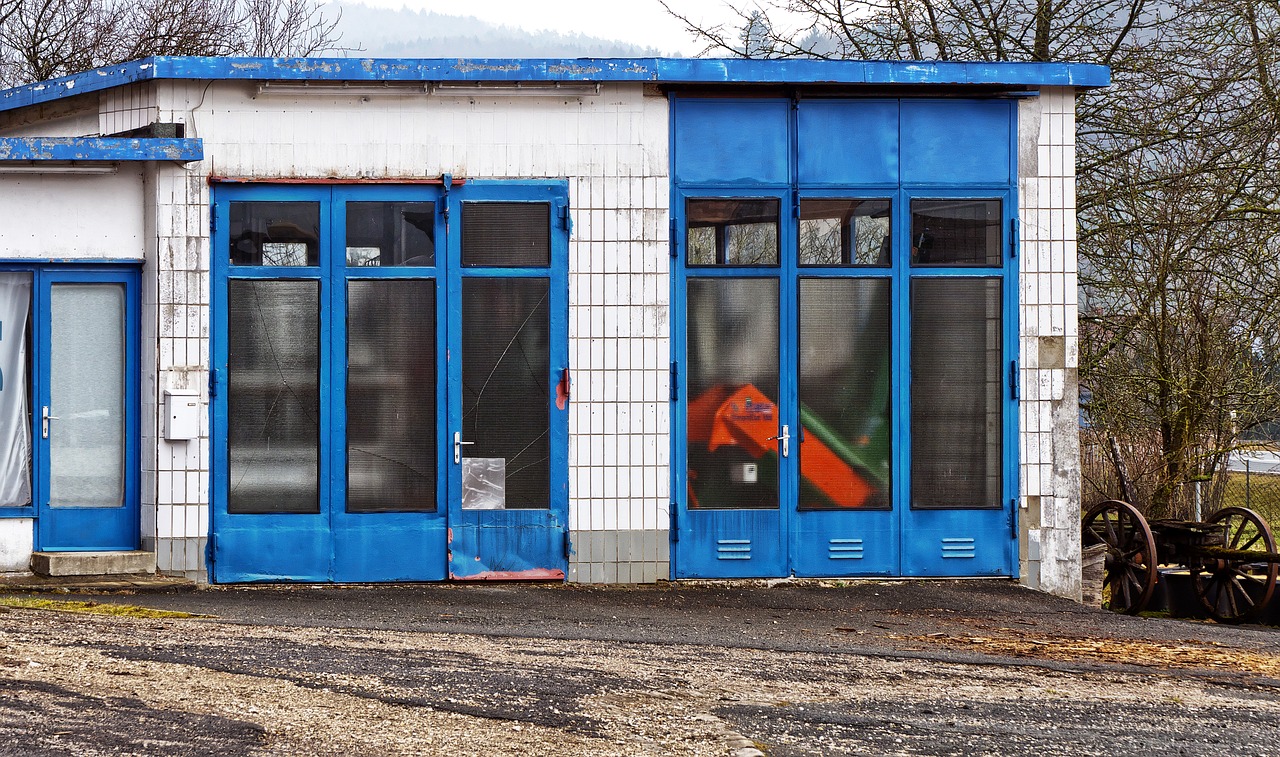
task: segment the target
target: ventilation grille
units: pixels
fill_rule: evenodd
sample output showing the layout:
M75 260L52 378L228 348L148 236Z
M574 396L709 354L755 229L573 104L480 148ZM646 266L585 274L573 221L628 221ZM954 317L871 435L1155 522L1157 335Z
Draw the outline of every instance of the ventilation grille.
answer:
M717 541L717 559L722 560L751 560L751 541L748 539L722 539Z
M972 538L944 538L942 541L942 558L976 558L976 553L975 540Z
M839 560L862 559L864 556L863 539L831 539L829 543L829 558L833 560Z

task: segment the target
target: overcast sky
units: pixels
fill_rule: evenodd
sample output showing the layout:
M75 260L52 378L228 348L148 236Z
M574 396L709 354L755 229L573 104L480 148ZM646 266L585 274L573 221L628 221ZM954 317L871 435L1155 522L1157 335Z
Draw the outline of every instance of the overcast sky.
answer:
M694 42L681 23L667 14L658 0L476 0L460 3L455 0L352 0L373 6L431 11L444 14L474 16L482 20L532 31L549 30L565 33L578 33L606 39L622 41L687 55L699 52L702 46ZM725 0L669 0L670 4L693 19L708 23L728 23L734 27L737 16L726 6Z

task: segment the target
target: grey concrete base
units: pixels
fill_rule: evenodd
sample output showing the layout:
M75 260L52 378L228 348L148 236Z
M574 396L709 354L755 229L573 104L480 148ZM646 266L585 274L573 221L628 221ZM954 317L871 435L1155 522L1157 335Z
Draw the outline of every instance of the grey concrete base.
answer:
M650 583L670 578L669 530L596 531L571 531L572 554L570 558L568 580L577 583Z
M207 537L170 537L155 539L158 569L167 575L183 577L201 584L208 583L205 559Z
M156 556L154 552L132 551L122 552L36 552L32 554L31 566L34 573L43 576L89 576L143 574L156 573Z

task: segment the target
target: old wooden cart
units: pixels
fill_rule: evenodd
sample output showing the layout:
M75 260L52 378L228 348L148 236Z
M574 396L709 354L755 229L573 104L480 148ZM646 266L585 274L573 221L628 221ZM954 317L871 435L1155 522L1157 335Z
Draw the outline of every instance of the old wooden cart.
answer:
M1196 595L1210 616L1223 623L1240 623L1259 617L1273 597L1280 565L1275 539L1267 522L1254 511L1233 506L1218 511L1206 521L1156 520L1150 522L1133 506L1117 499L1097 503L1085 513L1082 525L1083 547L1106 544L1103 596L1111 610L1135 615L1147 607L1157 587L1161 565L1187 569Z

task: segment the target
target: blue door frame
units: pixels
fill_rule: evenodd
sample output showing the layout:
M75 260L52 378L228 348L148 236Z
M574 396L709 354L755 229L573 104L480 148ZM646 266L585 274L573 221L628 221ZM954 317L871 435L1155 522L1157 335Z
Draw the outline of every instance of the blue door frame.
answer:
M0 516L35 517L34 547L44 551L121 551L138 549L140 544L139 339L138 260L84 265L57 263L0 263L0 270L31 273L32 281L29 364L32 374L30 403L31 473L32 506L28 508L4 508ZM52 318L51 293L54 286L65 285L110 285L122 289L123 321L120 325L123 350L122 425L122 478L119 499L86 506L62 507L50 501L50 442L59 432L59 410L50 403Z
M455 461L451 439L460 422L461 345L464 333L459 312L464 277L538 277L550 280L550 373L547 378L551 398L567 366L567 215L551 211L552 260L542 269L465 269L460 262L460 207L467 201L542 202L557 208L566 207L567 186L561 181L481 181L455 185L447 179L440 185L219 185L214 188L212 386L213 455L210 572L215 582L282 581L325 582L435 581L444 579L563 578L566 566L564 537L567 521L567 409L549 405L552 488L546 510L462 511L461 466ZM228 280L315 280L320 288L319 506L317 513L229 513L227 372L228 360ZM347 509L347 301L350 282L397 279L429 280L434 283L436 363L435 402L436 468L436 504L431 512L352 512ZM230 202L318 202L321 220L319 266L288 268L229 265ZM430 265L347 268L346 255L346 202L430 202L435 204L435 253Z
M757 576L1013 576L1017 575L1016 502L1018 488L1016 359L1018 347L1016 108L1010 100L796 100L778 99L704 100L671 96L673 180L672 199L672 492L673 576L678 578ZM687 283L692 279L759 278L778 279L781 376L777 422L795 437L802 422L798 394L798 286L803 279L881 279L891 286L891 495L886 509L798 510L801 474L794 454L779 467L780 508L773 510L691 508L688 467L689 452L688 321ZM932 278L967 279L976 277L1001 281L1001 349L1008 374L1001 405L1002 482L999 506L917 509L911 502L911 294L913 281ZM892 264L886 267L796 267L796 248L800 201L806 199L882 198L892 201ZM685 204L691 198L779 198L780 259L775 267L689 266ZM1002 254L996 266L919 267L909 263L912 199L997 199L1001 204Z

